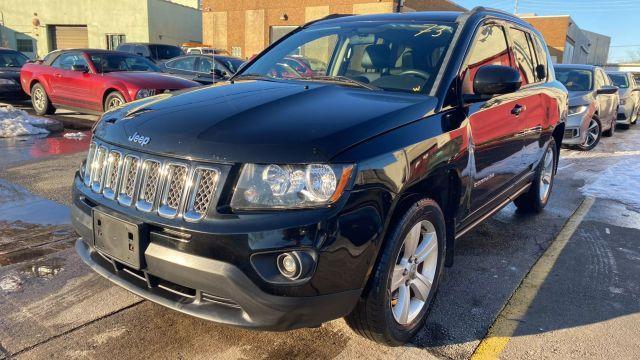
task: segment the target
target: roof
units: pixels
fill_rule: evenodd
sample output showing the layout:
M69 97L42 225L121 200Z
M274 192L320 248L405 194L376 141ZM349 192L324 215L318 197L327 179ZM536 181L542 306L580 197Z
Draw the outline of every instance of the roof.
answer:
M306 26L319 23L331 25L335 25L352 22L365 22L369 21L382 22L398 21L409 22L413 21L418 22L430 21L437 22L448 22L452 23L464 21L463 16L480 15L491 15L507 19L526 26L531 26L515 15L496 9L481 7L476 7L471 10L465 12L455 11L430 11L416 12L394 13L373 14L365 15L333 15L308 23Z
M154 43L136 42L124 42L126 43L122 43L118 46L127 45L146 45L161 46L165 46L180 47L177 45L168 44L160 43Z
M593 71L598 66L586 64L555 64L553 68L570 69L585 70L589 70Z

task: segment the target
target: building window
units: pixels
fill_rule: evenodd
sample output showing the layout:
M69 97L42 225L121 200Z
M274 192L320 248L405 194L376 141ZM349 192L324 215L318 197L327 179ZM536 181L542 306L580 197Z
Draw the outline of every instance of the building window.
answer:
M299 26L271 26L270 29L270 44L272 44L289 33L290 32L296 29Z
M115 50L120 44L126 42L126 38L124 34L108 34L106 35L107 43L107 49L111 50Z
M242 56L242 48L240 47L232 47L232 54L230 54L234 57L241 58Z
M30 39L16 39L16 50L20 52L31 53L35 52L34 51L33 41Z

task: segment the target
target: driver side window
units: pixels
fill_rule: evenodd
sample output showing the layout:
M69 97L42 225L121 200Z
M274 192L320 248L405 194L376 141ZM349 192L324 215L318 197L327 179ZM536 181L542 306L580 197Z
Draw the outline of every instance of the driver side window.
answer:
M88 68L88 65L82 54L78 53L67 53L59 56L51 65L53 67L65 70L71 70L73 65L83 65Z
M473 94L473 82L478 69L483 66L490 65L496 65L511 66L511 62L504 28L500 25L494 24L485 24L480 27L477 32L470 52L467 58L466 64L461 76L462 80L462 93L466 95Z

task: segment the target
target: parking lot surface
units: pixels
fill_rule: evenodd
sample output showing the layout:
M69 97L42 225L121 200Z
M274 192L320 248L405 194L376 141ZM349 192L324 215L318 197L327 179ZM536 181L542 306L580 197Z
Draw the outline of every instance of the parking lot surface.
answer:
M627 190L640 156L640 130L637 126L605 139L591 153L563 150L550 206L540 215L519 214L512 204L458 241L454 266L445 270L444 278L425 326L409 346L393 348L383 347L355 335L341 319L313 328L280 333L250 331L225 327L184 315L143 300L114 285L88 269L75 254L73 247L75 236L69 224L68 204L71 180L84 155L87 139L68 144L58 136L21 139L0 139L0 159L0 345L0 358L182 358L313 358L317 359L350 358L440 358L465 359L474 356L513 358L640 358L640 281L640 206Z

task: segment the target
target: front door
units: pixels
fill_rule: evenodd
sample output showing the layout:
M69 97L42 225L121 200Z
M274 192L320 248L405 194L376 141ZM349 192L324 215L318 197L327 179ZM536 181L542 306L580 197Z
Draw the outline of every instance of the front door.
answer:
M92 109L96 108L96 100L93 95L92 82L92 76L95 76L89 72L75 71L71 70L73 65L83 65L86 69L90 69L87 61L83 54L79 52L71 52L60 55L53 63L51 67L54 67L52 87L53 91L52 100L57 103L73 107Z
M479 210L508 186L522 170L522 152L523 146L522 129L519 117L523 109L522 94L516 93L496 96L486 102L474 103L467 107L469 125L471 129L470 140L470 154L473 159L471 202L471 211ZM497 24L488 23L479 28L475 37L472 47L461 74L463 94L473 94L473 82L475 75L480 67L488 65L496 65L511 66L512 62L504 26Z

